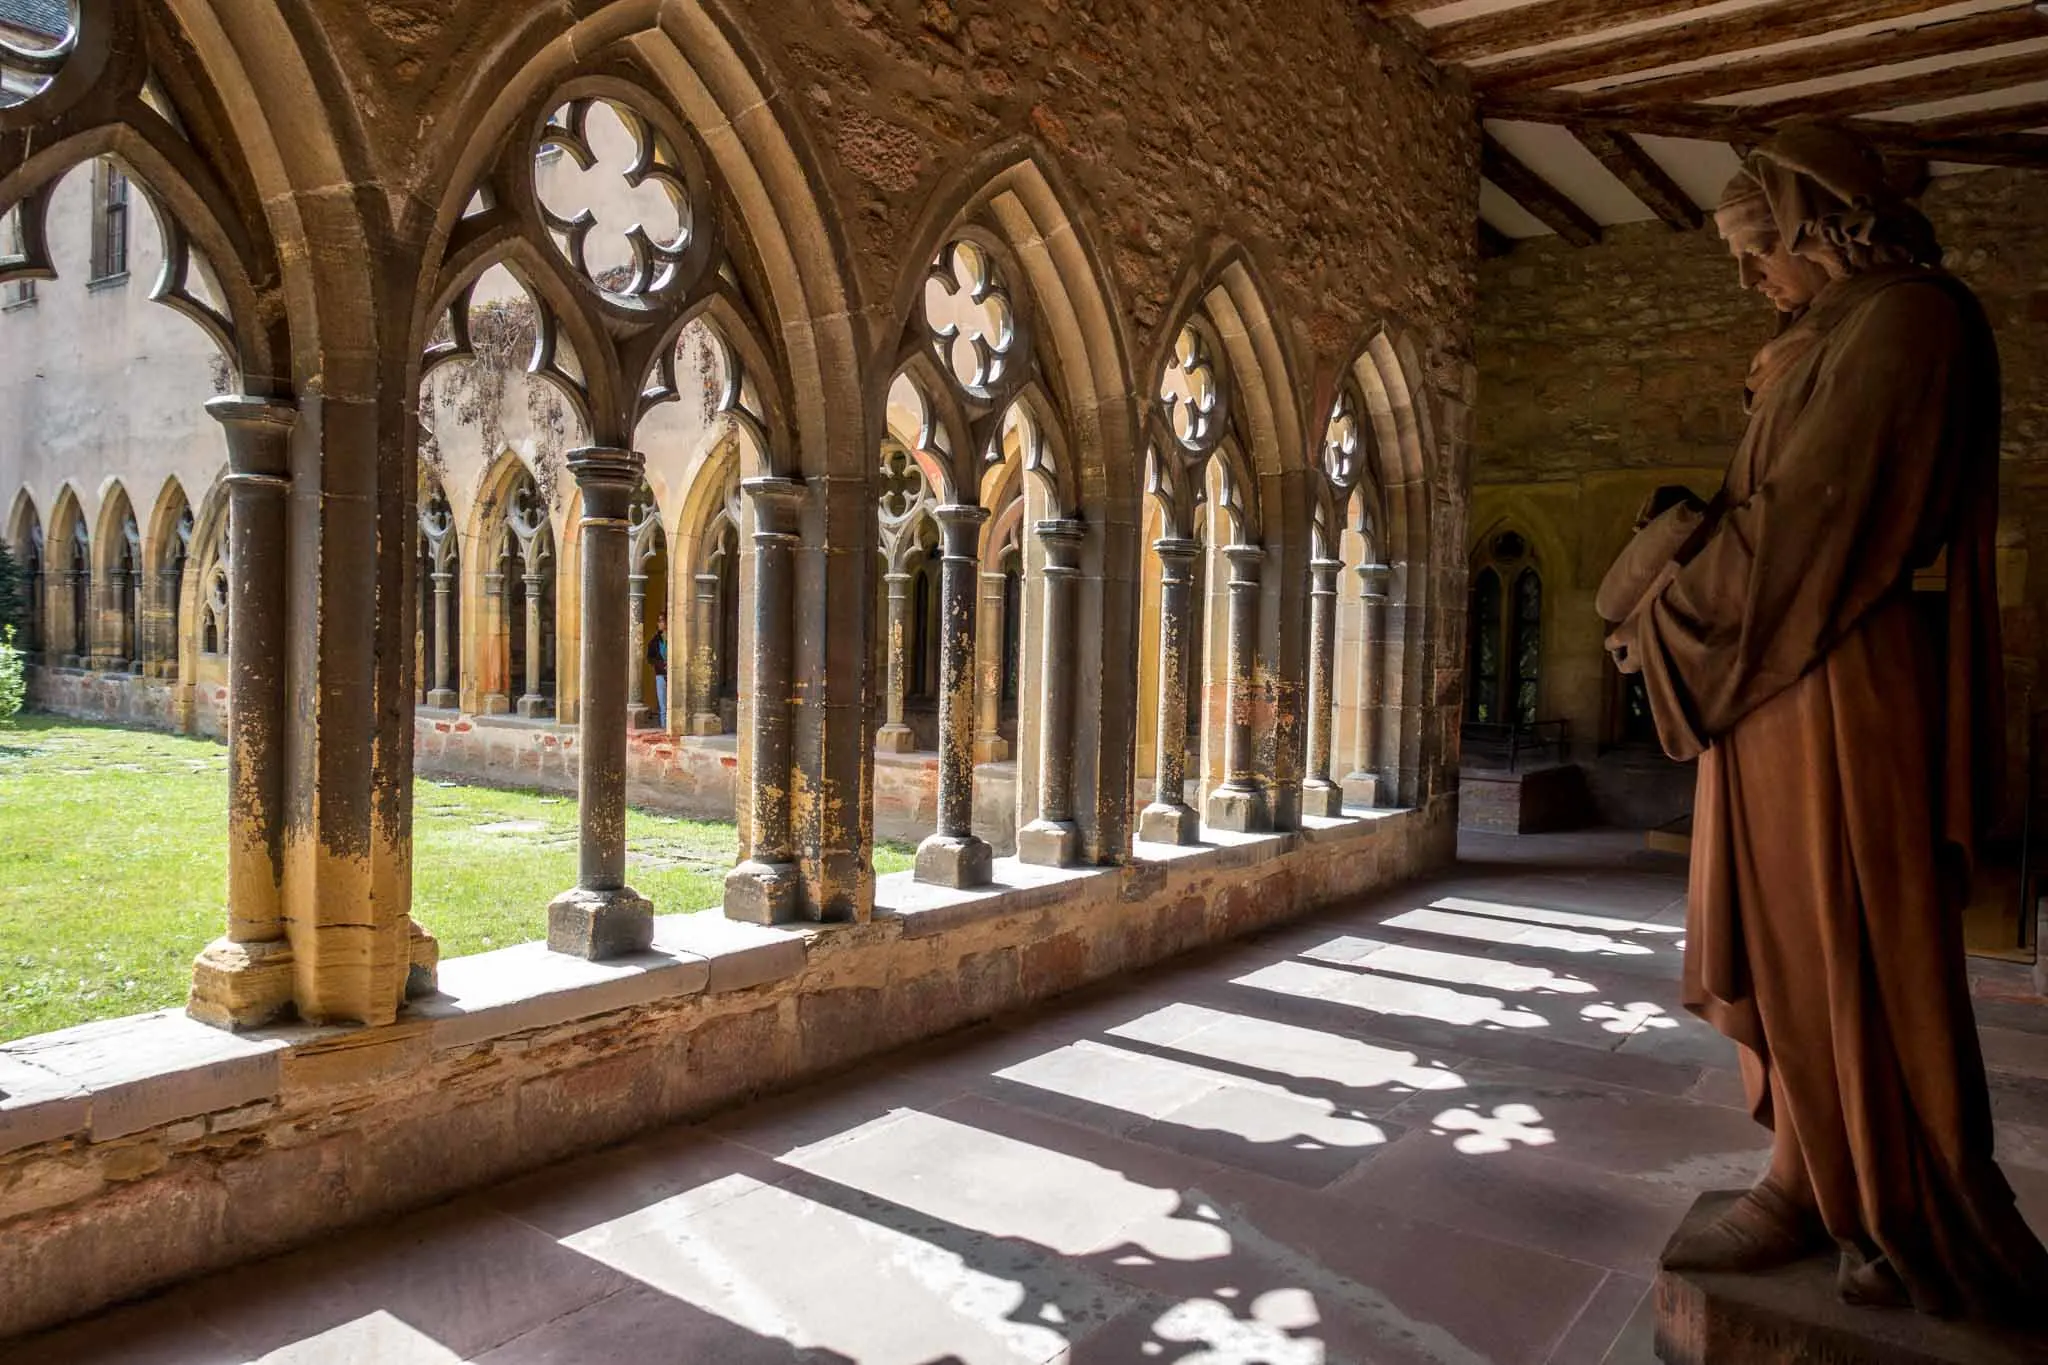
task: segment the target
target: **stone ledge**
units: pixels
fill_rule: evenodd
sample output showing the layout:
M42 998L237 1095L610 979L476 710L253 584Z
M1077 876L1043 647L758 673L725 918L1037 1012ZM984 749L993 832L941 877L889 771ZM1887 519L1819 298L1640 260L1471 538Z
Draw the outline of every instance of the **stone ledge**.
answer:
M86 1130L93 1142L101 1142L187 1118L245 1105L277 1094L280 1076L279 1055L290 1046L279 1037L238 1035L198 1023L178 1011L169 1010L88 1024L22 1040L0 1049L0 1066L20 1063L45 1073L71 1093L54 1092L42 1105L69 1106L84 1096L84 1121L63 1131ZM0 1129L0 1150L13 1150L15 1125L25 1132L46 1128L64 1108L39 1115L33 1102L12 1113L13 1124Z
M916 881L912 872L891 873L876 880L875 920L899 922L903 938L912 939L947 932L970 924L1033 910L1063 898L1075 883L1118 873L1116 867L1080 867L1058 868L1026 864L1011 856L994 860L991 886L957 889Z
M711 975L708 960L695 954L659 950L604 962L594 962L549 951L541 941L451 960L440 964L438 992L413 1002L406 1016L431 1021L431 1047L436 1050L458 1047L703 990Z

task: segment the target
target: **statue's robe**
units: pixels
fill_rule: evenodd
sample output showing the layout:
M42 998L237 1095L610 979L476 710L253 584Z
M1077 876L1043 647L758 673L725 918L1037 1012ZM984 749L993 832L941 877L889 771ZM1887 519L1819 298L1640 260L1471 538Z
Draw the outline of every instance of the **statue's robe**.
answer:
M1980 307L1966 288L1941 272L1901 266L1834 281L1752 367L1750 424L1691 556L1666 567L1620 631L1641 666L1666 752L1699 760L1684 976L1684 1002L1739 1044L1749 1098L1759 1122L1796 1137L1828 1232L1865 1258L1886 1257L1920 1308L1938 1312L2027 1313L2048 1302L2048 1255L2024 1224L1995 1161L1987 1085L1967 987L1961 919L1970 870L2000 776L2002 675L1993 576L1998 467L1999 387L1995 346ZM1914 599L1913 574L1945 557L1946 593Z

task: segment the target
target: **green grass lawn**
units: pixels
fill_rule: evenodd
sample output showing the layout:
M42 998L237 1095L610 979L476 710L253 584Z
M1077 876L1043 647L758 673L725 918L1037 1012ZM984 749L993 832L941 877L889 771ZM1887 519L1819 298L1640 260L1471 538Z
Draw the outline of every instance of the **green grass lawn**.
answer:
M227 751L212 742L25 714L0 731L0 1041L183 1002L195 953L220 933L224 922ZM576 879L575 798L420 780L415 794L414 914L450 958L544 937L546 901ZM734 826L633 811L628 820L631 883L664 914L716 905L737 850ZM881 845L874 856L878 873L908 868L911 850Z

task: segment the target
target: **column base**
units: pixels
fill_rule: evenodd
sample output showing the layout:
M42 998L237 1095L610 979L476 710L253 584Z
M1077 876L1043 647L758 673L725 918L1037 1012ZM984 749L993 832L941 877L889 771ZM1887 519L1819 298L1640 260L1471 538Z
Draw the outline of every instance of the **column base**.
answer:
M795 863L770 863L747 860L738 864L728 875L725 882L724 911L727 918L764 925L793 922L798 918L801 904L801 878Z
M496 715L509 714L512 708L509 697L501 693L492 693L482 696L479 713L485 715Z
M886 724L878 730L875 739L875 747L877 751L898 753L911 752L916 749L914 732L906 725L894 725Z
M958 889L987 886L991 881L993 855L990 846L978 837L934 834L922 841L917 851L913 877L916 881Z
M974 762L978 764L1007 761L1011 756L1011 746L1009 741L1000 735L990 735L977 738L974 747Z
M1378 779L1376 774L1364 771L1355 771L1343 777L1340 788L1345 806L1367 809L1377 808Z
M202 1023L229 1030L251 1029L274 1022L291 1009L294 997L294 960L289 943L282 939L244 943L221 938L209 945L195 958L193 982L187 1008L188 1015Z
M1031 865L1057 867L1072 866L1078 858L1080 840L1077 828L1071 821L1034 820L1018 831L1017 839L1017 856L1020 862Z
M516 709L521 717L533 719L549 717L553 705L547 697L535 694L525 694L518 699Z
M687 733L692 736L710 736L722 734L725 730L723 719L719 714L699 712L690 717L687 726Z
M405 996L409 1000L434 994L438 988L439 945L437 939L408 917L410 935L408 976Z
M1220 830L1243 833L1267 832L1271 827L1271 819L1264 792L1256 787L1240 787L1227 784L1213 791L1209 796L1206 820L1209 825Z
M644 952L651 947L654 927L652 903L629 887L610 890L572 889L557 896L549 905L547 944L550 951L597 961Z
M453 710L458 706L458 695L453 689L433 689L427 695L426 704L429 708Z
M1146 842L1180 845L1192 845L1199 842L1200 821L1195 811L1183 803L1164 803L1155 801L1142 809L1139 815L1137 837Z
M656 719L655 708L642 704L633 704L628 706L627 721L629 731L643 730L653 728Z
M1331 818L1341 816L1345 800L1342 788L1326 779L1311 779L1303 783L1300 800L1302 815Z

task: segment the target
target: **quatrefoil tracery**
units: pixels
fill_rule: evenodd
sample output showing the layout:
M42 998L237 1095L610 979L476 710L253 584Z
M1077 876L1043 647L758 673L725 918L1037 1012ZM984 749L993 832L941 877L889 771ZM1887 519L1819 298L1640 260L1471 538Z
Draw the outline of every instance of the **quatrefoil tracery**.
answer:
M669 291L683 280L695 228L692 187L684 161L670 139L649 120L623 104L590 96L571 100L557 108L540 130L535 147L535 203L558 249L577 274L613 301L626 302ZM611 179L622 180L629 191L623 200L609 192ZM635 222L617 221L623 212L638 212Z
M991 401L1015 377L1019 338L1018 315L990 252L972 240L957 239L949 243L933 261L924 286L924 312L933 350L955 382L970 396Z
M1191 324L1182 327L1161 375L1158 396L1168 425L1178 442L1190 453L1204 454L1213 449L1222 432L1222 390L1204 335Z
M1338 490L1348 492L1356 485L1362 469L1363 434L1359 404L1355 390L1348 384L1340 389L1324 434L1321 456L1324 474Z

